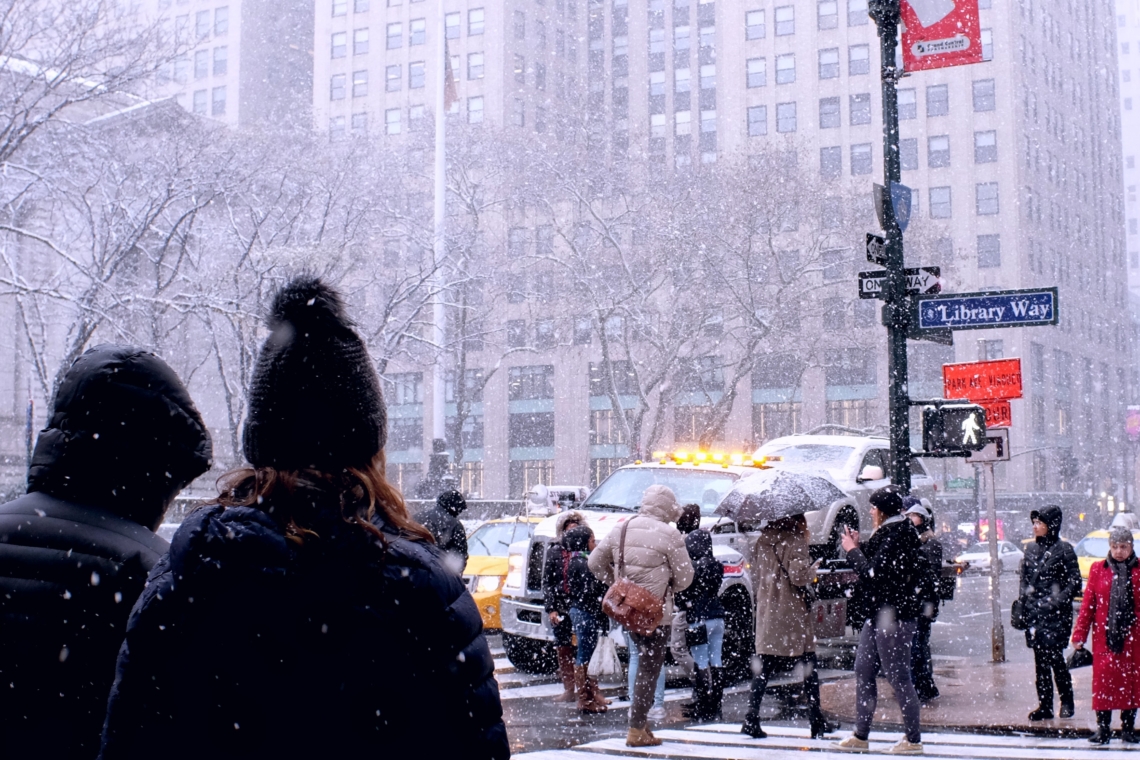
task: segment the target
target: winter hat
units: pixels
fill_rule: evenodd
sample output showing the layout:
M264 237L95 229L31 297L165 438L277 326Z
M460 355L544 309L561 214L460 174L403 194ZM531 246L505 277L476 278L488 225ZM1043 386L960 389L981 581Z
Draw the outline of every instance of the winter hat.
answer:
M464 496L459 492L455 490L451 490L443 492L436 498L437 506L452 516L457 516L465 510L467 506Z
M1129 544L1133 543L1133 536L1131 531L1127 528L1123 526L1118 526L1111 529L1109 540L1109 544Z
M587 551L590 538L594 536L591 529L585 526L578 526L566 532L563 536L561 540L562 547L568 551Z
M889 517L899 514L903 508L903 500L897 488L893 486L886 486L875 491L870 498L870 504L878 509L884 516Z
M585 526L586 522L582 514L576 511L568 511L559 514L555 519L556 537L561 538L565 531L565 527L569 522L574 522L581 526Z
M346 467L366 467L383 448L386 440L386 411L377 374L364 344L352 328L339 293L315 277L306 275L294 279L275 295L267 324L272 332L260 351L250 386L248 415L243 433L243 446L246 459L256 467L272 467L285 470L310 469L334 472Z

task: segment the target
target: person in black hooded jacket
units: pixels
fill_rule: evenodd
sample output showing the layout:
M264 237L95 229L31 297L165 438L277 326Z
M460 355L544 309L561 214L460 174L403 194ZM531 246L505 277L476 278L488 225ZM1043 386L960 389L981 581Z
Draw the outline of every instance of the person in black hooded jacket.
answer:
M436 498L436 505L417 514L414 518L431 533L437 546L444 552L448 560L448 566L459 575L464 572L468 558L468 547L466 531L458 518L466 509L466 500L460 492L448 489Z
M476 605L459 576L447 569L428 532L410 518L400 494L385 478L386 413L376 372L363 343L348 323L339 294L313 277L295 279L275 296L269 325L272 332L256 359L242 444L249 466L224 475L217 503L189 515L172 539L170 552L150 573L147 587L131 612L108 704L101 755L104 760L161 756L166 760L416 756L483 760L510 757L490 652Z
M168 549L167 542L153 533L178 491L210 467L210 435L179 378L160 358L142 349L105 345L89 349L70 366L59 388L48 424L38 437L28 476L28 494L0 507L0 693L0 746L4 757L94 758L98 751L107 695L114 677L115 661L132 604L141 592L148 572Z
M693 678L693 702L683 708L684 715L701 720L710 720L720 716L725 682L722 659L725 611L719 597L724 571L723 565L713 555L711 535L706 531L695 528L685 536L686 549L694 568L694 580L688 588L676 594L675 598L678 608L684 611L687 627L686 635L695 666Z
M594 536L590 527L580 526L566 531L561 540L562 547L569 556L567 576L569 611L577 641L575 664L575 686L578 710L585 713L596 713L605 712L609 703L602 694L595 678L589 676L587 669L591 658L598 643L600 631L608 630L608 619L602 611L602 601L608 589L588 568L588 556L595 546Z
M1077 557L1071 545L1059 538L1064 515L1058 505L1030 511L1036 541L1026 548L1020 570L1020 598L1028 625L1025 634L1026 643L1034 652L1038 706L1028 716L1031 721L1053 719L1053 685L1055 681L1060 700L1060 718L1072 717L1075 709L1072 679L1062 654L1070 637L1073 621L1072 601L1081 588L1082 581Z

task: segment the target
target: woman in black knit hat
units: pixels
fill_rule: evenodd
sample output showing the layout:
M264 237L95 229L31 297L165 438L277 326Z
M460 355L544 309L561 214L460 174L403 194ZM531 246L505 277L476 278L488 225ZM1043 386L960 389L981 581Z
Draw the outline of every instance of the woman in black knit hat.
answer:
M174 536L169 554L156 565L131 615L108 707L101 758L137 758L157 752L168 758L326 757L419 755L477 759L510 757L492 663L477 609L459 577L447 570L427 531L409 518L402 496L385 478L386 413L375 368L345 313L339 294L313 277L296 278L276 295L268 325L271 331L254 369L242 442L249 465L224 475L216 502L191 514Z

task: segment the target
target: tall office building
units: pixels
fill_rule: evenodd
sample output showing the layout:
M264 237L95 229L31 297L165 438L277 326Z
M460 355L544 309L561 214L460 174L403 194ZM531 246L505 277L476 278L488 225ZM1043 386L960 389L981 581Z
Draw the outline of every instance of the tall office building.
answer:
M1129 285L1140 297L1140 203L1138 199L1137 186L1140 182L1140 168L1136 165L1140 157L1140 0L1116 0L1117 22L1117 39L1119 62L1121 117L1121 130L1123 141L1123 182L1125 190L1124 216L1126 228L1125 232L1129 263Z

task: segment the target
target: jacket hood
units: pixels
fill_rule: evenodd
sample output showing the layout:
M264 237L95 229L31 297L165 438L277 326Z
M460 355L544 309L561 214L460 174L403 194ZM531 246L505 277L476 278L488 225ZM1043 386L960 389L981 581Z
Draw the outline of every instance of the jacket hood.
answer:
M59 387L47 427L39 433L28 474L28 490L46 492L58 498L97 505L146 526L155 524L167 506L164 501L209 468L212 454L210 435L182 382L171 368L155 354L139 348L103 345L88 350L71 365Z
M685 543L687 552L692 562L695 563L700 559L709 558L713 558L712 543L711 535L706 531L698 529L688 533L685 537Z
M1059 539L1063 520L1063 514L1060 506L1048 506L1038 510L1034 510L1030 512L1031 519L1043 522L1048 528L1048 539Z
M171 568L176 579L222 567L245 567L268 573L284 573L290 565L292 554L284 534L267 513L255 508L211 506L194 511L187 517L171 540L170 553Z
M438 496L436 501L438 506L449 514L456 517L463 512L464 512L467 506L464 496L459 491L450 490L443 493Z
M575 521L581 526L585 526L585 520L581 513L576 511L569 511L559 514L555 519L556 538L561 539L564 533L566 524L571 521Z
M584 526L579 526L568 531L562 536L561 544L567 551L588 551L589 541L593 535L592 530Z
M681 516L681 509L672 490L665 485L651 485L645 491L641 500L639 515L651 517L667 523L675 522Z

